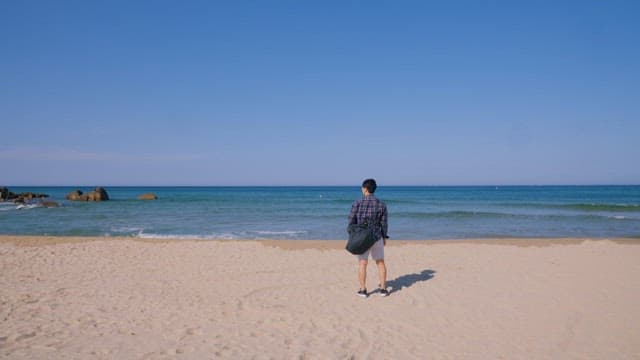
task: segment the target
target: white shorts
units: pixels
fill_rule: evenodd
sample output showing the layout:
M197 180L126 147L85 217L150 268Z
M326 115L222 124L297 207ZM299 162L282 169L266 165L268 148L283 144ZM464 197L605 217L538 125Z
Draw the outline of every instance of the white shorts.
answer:
M372 245L372 247L364 253L357 256L359 260L368 260L370 253L373 260L384 260L384 242L382 238L381 238Z

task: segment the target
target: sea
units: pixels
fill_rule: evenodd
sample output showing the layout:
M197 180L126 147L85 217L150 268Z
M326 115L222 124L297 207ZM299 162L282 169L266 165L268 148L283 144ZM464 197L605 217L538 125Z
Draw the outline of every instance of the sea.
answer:
M0 234L12 235L82 236L123 237L158 239L168 238L187 239L292 239L297 240L320 239L343 240L347 238L347 218L353 201L361 197L360 187L321 186L312 187L119 187L105 187L111 200L103 202L74 202L64 200L66 194L76 189L91 191L91 187L9 187L12 192L46 193L61 206L53 208L40 207L37 201L22 207L10 202L0 202ZM488 238L554 238L558 237L617 238L621 237L640 238L640 186L380 186L375 195L387 204L389 216L389 234L392 239L418 240ZM156 194L159 200L149 201L136 200L138 195L149 192Z

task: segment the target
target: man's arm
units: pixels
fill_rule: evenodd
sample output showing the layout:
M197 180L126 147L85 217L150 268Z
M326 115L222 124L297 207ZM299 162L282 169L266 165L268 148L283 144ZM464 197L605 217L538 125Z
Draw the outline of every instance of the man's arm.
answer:
M388 216L387 209L386 205L383 205L382 217L381 221L382 229L382 235L384 242L385 246L386 244L386 240L388 237Z
M353 203L352 206L350 213L348 217L348 223L349 225L358 223L357 222L357 217L358 207L359 203L357 201Z

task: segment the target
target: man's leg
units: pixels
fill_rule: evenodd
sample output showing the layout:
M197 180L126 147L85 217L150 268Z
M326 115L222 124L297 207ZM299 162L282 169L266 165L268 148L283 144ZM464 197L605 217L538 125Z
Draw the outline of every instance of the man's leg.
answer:
M384 260L384 240L380 239L372 246L371 253L372 257L375 261L378 268L379 277L380 283L380 289L386 289L386 275L387 269Z
M368 262L368 260L364 260L360 259L359 262L359 270L358 274L359 276L360 290L366 289L366 273Z
M378 268L380 283L380 288L382 289L386 289L386 273L387 271L384 259L380 259L382 260L376 260L376 264Z

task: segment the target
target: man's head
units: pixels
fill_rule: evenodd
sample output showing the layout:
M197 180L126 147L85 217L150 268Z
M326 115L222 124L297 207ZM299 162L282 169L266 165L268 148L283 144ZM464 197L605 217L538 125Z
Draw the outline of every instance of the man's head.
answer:
M362 190L363 194L368 195L366 194L371 194L375 193L377 186L376 181L373 179L367 179L363 181L362 186Z

